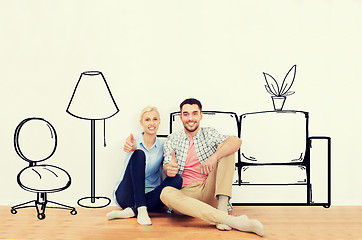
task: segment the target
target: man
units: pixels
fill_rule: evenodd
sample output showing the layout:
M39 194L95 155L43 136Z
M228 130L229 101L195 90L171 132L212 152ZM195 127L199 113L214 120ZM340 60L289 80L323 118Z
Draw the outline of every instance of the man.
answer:
M236 217L228 215L228 202L231 197L233 176L235 167L235 152L241 147L241 139L234 137L229 137L222 135L212 128L200 128L200 122L203 118L202 105L197 99L190 98L183 101L180 105L180 117L184 127L182 131L170 134L164 145L164 170L167 176L171 177L180 174L183 179L183 186L181 190L170 187L164 188L161 194L161 199L164 204L175 211L180 213L199 218L210 223L215 224L218 229L223 230L230 230L233 228L242 231L253 232L261 236L264 234L264 227L258 220L250 219L244 215Z

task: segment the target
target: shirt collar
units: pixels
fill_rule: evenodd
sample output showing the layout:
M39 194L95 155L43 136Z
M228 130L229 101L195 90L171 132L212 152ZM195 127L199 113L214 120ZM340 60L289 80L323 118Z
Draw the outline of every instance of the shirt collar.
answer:
M186 134L185 129L182 130L182 135L185 140L186 140L190 137Z
M194 139L200 139L202 132L202 128L200 127L199 131L197 133L194 137Z
M145 144L144 141L143 137L144 133L143 131L140 136L140 144L146 149L147 149ZM157 136L156 135L155 142L151 147L150 149L154 148L152 147L158 148L159 144L159 141Z
M202 128L200 127L199 131L197 133L193 138L195 139L199 139L201 134ZM185 129L182 130L184 139L189 139L189 136L186 134Z

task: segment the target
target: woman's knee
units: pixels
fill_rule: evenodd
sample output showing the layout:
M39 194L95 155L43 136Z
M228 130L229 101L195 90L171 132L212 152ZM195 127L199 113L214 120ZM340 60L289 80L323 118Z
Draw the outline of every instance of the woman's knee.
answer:
M146 159L146 155L145 154L142 150L138 149L136 149L133 153L130 159L130 162L136 162L145 163Z

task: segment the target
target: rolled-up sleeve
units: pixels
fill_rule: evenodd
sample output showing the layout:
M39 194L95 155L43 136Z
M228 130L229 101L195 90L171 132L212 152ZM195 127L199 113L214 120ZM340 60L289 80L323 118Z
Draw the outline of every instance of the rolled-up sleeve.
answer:
M164 156L163 165L168 164L166 163L170 162L172 156L171 155L171 150L173 149L172 144L172 135L169 135L165 142L164 143L164 149L163 147Z
M231 136L220 134L216 129L212 128L206 128L205 131L206 134L205 139L207 141L209 141L209 145L214 145L216 147L218 146L226 140L226 138L230 137Z

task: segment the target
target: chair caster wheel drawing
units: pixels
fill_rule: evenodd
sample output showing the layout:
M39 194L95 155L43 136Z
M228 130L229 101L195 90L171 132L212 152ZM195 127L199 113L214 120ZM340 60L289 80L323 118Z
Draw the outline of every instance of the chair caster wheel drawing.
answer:
M69 213L72 215L76 215L77 213L77 211L75 210L73 210Z
M46 217L44 213L41 213L37 215L38 219L41 220L45 219L45 217Z
M330 208L330 205L326 204L328 205L323 205L324 208Z
M14 214L18 213L17 212L17 210L13 209L11 209L11 213Z

